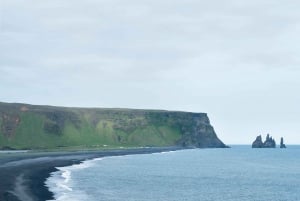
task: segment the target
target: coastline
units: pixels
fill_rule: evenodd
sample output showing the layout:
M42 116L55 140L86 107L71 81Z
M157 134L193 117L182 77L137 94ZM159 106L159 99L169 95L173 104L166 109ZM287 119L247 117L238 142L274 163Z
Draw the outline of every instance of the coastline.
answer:
M110 156L157 153L167 151L173 151L183 149L182 147L154 147L150 148L121 149L109 150L92 151L54 152L34 152L2 154L0 156L0 201L36 201L53 200L54 196L45 185L45 182L52 172L57 171L56 167L62 167L80 163L86 160Z

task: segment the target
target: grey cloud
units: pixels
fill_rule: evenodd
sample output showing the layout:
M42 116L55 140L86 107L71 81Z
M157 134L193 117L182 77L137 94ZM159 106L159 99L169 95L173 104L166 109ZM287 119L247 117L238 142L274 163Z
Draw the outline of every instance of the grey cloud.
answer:
M154 108L208 112L220 135L226 141L234 143L246 143L261 131L269 130L280 133L286 133L290 139L297 140L296 135L300 128L296 122L300 112L297 108L299 85L299 54L300 16L299 1L257 1L233 0L227 1L167 0L163 1L155 0L88 0L84 1L74 0L1 0L0 5L0 97L2 101L77 106L88 106ZM289 123L281 124L280 114L285 116Z

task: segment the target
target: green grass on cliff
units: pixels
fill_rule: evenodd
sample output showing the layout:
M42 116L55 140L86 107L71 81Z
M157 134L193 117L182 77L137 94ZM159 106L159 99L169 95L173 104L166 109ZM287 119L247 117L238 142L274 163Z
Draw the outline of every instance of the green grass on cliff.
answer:
M13 135L5 137L4 133L0 133L0 147L10 147L18 149L44 149L61 147L118 147L122 146L126 147L139 146L172 146L181 137L179 130L171 126L166 125L164 126L151 124L142 116L132 117L131 119L126 115L109 115L105 114L94 126L93 121L96 121L92 114L88 113L81 114L79 113L76 115L80 123L78 125L74 125L70 120L66 119L63 124L62 133L48 132L44 129L45 122L53 122L53 120L49 120L45 115L31 112L22 112L18 114L21 120ZM144 125L140 127L135 125L130 124L135 121L139 122L144 121ZM2 124L2 119L1 119L0 124Z
M23 104L9 104L0 102L0 148L31 149L50 149L78 147L83 148L135 147L146 146L172 146L176 145L193 146L204 146L216 147L225 145L216 137L213 129L210 125L207 115L203 113L194 113L151 110L117 109L77 108L72 108L45 106L38 106Z

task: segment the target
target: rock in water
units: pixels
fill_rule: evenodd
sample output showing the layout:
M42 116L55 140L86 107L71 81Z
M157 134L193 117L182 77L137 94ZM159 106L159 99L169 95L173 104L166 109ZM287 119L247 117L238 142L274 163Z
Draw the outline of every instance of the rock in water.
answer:
M276 148L276 144L275 140L271 137L270 138L269 134L267 134L266 140L265 140L263 148Z
M275 140L271 137L270 136L268 133L265 141L266 142L262 142L262 138L261 135L257 136L256 140L252 143L252 148L276 148L276 144Z
M281 137L280 146L280 148L286 148L286 145L284 143L283 137Z
M261 135L260 135L256 137L256 139L252 144L252 148L262 148L264 144L263 144Z

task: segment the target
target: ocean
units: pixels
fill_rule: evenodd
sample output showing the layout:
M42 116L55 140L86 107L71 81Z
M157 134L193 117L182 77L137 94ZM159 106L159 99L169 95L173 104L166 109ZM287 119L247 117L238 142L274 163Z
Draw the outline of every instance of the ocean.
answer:
M86 161L80 164L60 168L47 179L46 184L55 195L55 201L295 201L300 200L300 146L290 146L286 149L253 149L249 146L234 146L229 149L193 149L151 154L133 155L99 158Z

